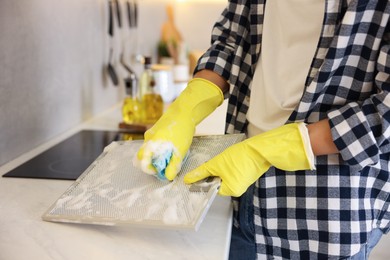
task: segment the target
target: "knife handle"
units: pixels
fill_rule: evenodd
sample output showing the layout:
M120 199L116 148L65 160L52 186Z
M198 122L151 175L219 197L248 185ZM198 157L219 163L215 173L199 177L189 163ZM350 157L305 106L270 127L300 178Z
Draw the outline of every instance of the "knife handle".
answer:
M113 12L112 1L110 1L108 2L109 8L109 21L108 32L111 37L113 37L114 32L113 23Z
M127 7L127 12L128 18L129 28L132 28L133 27L132 14L132 9L131 4L128 0L126 3Z
M137 1L134 1L134 27L137 27L138 25L138 5Z
M122 21L121 16L121 12L120 5L118 0L114 0L116 9L116 13L118 22L118 25L121 29L122 24L121 19Z

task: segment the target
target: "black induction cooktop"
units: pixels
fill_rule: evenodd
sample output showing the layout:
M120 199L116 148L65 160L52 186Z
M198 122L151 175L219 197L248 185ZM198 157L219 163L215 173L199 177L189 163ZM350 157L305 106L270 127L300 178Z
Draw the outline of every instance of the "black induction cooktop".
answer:
M114 141L130 140L143 139L143 133L131 133L112 131L82 130L58 144L40 154L3 175L3 177L13 177L32 178L51 179L76 180L88 167L103 151L104 147Z

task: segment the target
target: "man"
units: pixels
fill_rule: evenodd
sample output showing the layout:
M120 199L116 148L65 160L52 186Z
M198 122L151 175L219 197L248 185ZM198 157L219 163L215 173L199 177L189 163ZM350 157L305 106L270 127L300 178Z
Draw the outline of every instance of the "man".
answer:
M166 179L172 180L180 169L181 163L191 143L195 126L221 104L224 97L229 99L226 133L247 132L248 139L231 147L185 176L185 183L192 183L212 175L222 178L220 194L235 197L235 215L230 254L230 259L346 259L366 259L372 247L389 228L389 204L390 98L390 31L389 27L390 3L386 0L367 1L305 0L271 0L267 1L231 0L213 30L212 45L199 61L193 80L158 122L145 135L145 142L138 154L144 171L155 172L152 162L155 157L151 144L162 143L172 144L172 156L165 170Z

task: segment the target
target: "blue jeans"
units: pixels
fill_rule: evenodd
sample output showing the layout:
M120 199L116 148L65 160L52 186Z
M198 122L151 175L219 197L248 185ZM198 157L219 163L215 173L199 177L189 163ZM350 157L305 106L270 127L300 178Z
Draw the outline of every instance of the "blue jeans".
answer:
M372 230L367 242L366 245L364 245L359 253L347 259L352 260L367 260L369 259L369 255L374 247L376 246L383 234L383 233L379 228Z
M255 239L254 216L254 208L253 204L254 188L255 185L253 183L248 189L240 198L239 203L239 229L233 225L232 230L230 247L229 256L229 260L249 260L256 259L256 244Z
M248 190L240 197L239 206L239 228L233 226L232 230L230 247L229 256L229 260L247 260L256 259L256 244L255 239L254 216L253 195L254 197L254 184L248 188ZM379 241L383 234L380 229L374 229L371 233L368 239L367 244L362 247L360 252L353 256L345 259L352 260L368 260L369 255L374 247Z

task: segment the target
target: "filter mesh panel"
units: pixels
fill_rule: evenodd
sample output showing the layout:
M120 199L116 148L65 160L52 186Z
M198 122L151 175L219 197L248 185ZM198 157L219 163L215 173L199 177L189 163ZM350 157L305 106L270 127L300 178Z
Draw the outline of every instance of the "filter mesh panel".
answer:
M133 166L132 159L142 144L142 140L115 142L106 147L104 151L60 198L54 204L42 217L46 221L111 225L125 224L146 227L153 227L179 229L198 229L217 192L219 185L218 181L213 182L209 191L190 191L190 187L182 182L185 174L218 154L233 144L243 140L244 136L240 135L226 135L195 137L191 146L189 155L176 179L172 182L159 180L155 177L144 173Z

